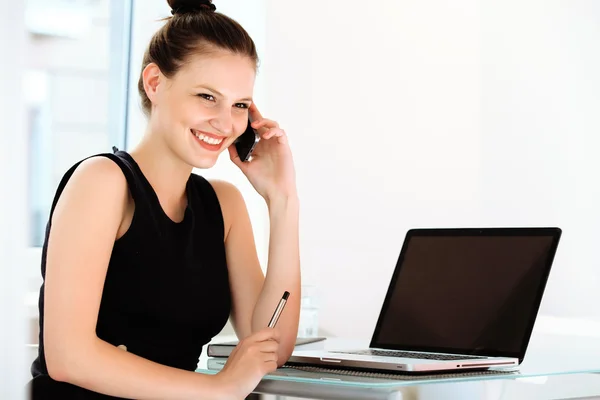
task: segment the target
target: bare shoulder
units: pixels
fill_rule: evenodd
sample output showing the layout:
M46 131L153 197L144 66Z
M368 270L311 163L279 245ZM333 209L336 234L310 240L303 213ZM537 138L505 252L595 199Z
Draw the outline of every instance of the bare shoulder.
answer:
M127 187L126 179L120 167L113 161L106 157L98 156L86 159L76 168L71 179L72 180L90 182L93 186L93 182L104 183L110 183L121 184L125 187Z
M231 183L223 180L211 179L209 181L216 193L220 201L226 201L226 202L243 200L241 193L237 187Z
M229 182L222 180L211 179L209 182L215 191L220 204L223 215L225 227L225 233L226 237L233 222L236 218L236 215L240 212L245 212L246 208L244 198L240 191L236 186Z
M84 161L76 168L65 187L57 204L56 214L61 215L69 209L88 209L92 207L96 208L99 214L103 213L99 205L104 205L105 207L114 211L123 210L127 207L129 196L127 181L120 167L113 161L105 157L92 157Z

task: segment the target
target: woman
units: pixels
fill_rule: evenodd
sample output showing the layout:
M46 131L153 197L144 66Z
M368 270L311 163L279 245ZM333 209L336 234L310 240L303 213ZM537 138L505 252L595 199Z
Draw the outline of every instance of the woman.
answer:
M42 262L43 284L40 291L40 352L32 367L32 397L58 399L124 398L157 399L243 398L252 391L264 375L284 363L293 351L299 320L300 276L298 241L298 203L292 157L284 131L273 121L262 117L252 99L258 57L253 41L241 26L216 10L210 0L169 0L173 15L153 37L144 57L139 89L149 126L140 144L129 153L121 151L93 156L73 166L65 175L57 190L46 234ZM208 181L192 172L192 168L211 168L225 149L268 205L271 229L268 270L265 278L259 265L249 218L242 196L233 185L220 181ZM194 373L203 346L222 329L229 317L240 341L221 372L213 376ZM249 116L261 137L251 162L242 162L232 144L246 128ZM276 328L265 328L284 291L292 293Z

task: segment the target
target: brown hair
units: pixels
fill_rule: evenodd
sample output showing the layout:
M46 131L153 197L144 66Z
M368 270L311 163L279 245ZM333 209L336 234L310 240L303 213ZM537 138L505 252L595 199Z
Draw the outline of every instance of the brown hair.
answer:
M145 52L142 65L142 72L149 63L155 63L166 77L173 77L192 54L209 54L222 50L249 57L257 68L259 62L255 44L249 35L239 23L224 14L216 12L211 0L167 0L174 16L166 18L166 24L157 31L152 38ZM137 84L141 99L142 107L146 115L150 115L151 103L144 90L142 73Z

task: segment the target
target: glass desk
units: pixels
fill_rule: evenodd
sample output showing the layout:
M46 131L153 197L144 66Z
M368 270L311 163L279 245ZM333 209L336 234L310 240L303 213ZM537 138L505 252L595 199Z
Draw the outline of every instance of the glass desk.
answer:
M254 393L317 399L401 399L405 400L454 399L549 399L600 398L600 340L596 338L552 335L532 336L525 360L519 368L510 371L419 376L359 373L311 368L284 367L265 377L257 387ZM343 349L368 347L368 343L357 341L337 339L313 344L310 348ZM202 356L197 372L211 374L217 373L226 360Z

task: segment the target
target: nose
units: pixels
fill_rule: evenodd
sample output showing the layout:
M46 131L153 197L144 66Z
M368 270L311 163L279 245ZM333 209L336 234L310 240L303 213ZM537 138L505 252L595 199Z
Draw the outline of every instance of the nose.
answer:
M223 135L230 136L233 132L233 120L232 109L229 107L220 107L218 114L213 117L210 122L213 127L217 130Z

